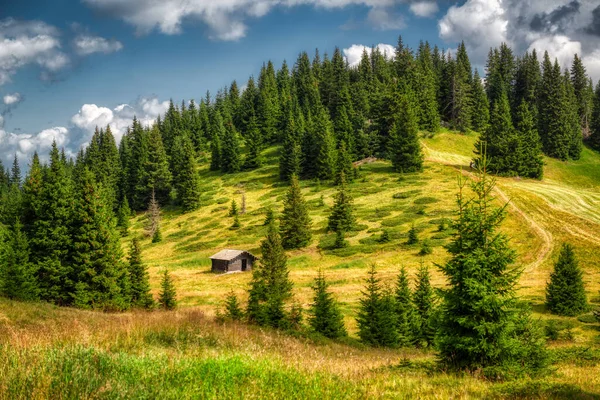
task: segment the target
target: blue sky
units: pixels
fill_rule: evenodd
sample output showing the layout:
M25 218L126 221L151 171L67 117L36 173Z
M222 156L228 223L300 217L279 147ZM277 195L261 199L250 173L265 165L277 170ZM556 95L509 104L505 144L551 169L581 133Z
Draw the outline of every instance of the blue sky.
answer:
M335 46L345 49L350 62L360 45L395 44L399 33L409 45L416 47L419 40L427 40L444 48L454 48L460 40L465 40L474 64L482 66L489 47L507 41L518 51L534 48L550 51L566 65L575 52L582 54L593 77L600 78L600 9L598 0L536 0L524 5L518 0L467 0L457 1L409 0L191 0L85 0L22 1L0 0L0 160L5 161L17 153L24 163L35 149L44 153L53 139L73 153L88 140L95 126L109 123L118 134L123 132L134 114L148 123L163 111L167 100L200 99L208 89L213 93L236 78L242 86L250 74L257 74L263 61L272 59L278 67L285 58L292 65L300 51L307 50L312 54L315 48L331 53ZM543 23L531 24L534 19Z

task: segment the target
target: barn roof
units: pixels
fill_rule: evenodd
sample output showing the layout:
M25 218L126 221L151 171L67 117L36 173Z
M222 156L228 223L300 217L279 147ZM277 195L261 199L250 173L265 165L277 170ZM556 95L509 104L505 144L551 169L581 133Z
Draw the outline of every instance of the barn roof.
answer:
M240 255L244 253L247 253L252 256L251 254L246 251L238 250L237 250L226 249L222 250L210 257L210 259L224 260L229 261L234 259Z

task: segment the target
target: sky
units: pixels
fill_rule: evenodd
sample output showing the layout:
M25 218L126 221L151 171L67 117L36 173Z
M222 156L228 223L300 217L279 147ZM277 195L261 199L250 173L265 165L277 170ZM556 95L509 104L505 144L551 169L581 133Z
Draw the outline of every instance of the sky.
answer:
M399 34L414 49L422 39L451 51L464 39L474 66L484 70L488 50L506 41L519 54L528 50L548 51L567 67L576 53L581 56L593 81L600 80L600 0L261 0L0 0L0 160L7 166L16 155L25 167L36 150L44 158L54 140L71 155L87 144L96 126L110 125L118 140L135 116L148 125L167 109L169 99L177 101L203 98L208 89L213 94L236 79L242 88L250 75L258 75L263 62L271 59L277 67L286 59L291 66L301 50L313 54L315 49L331 54L336 46L342 49L350 64L356 63L364 48L377 45L392 54Z

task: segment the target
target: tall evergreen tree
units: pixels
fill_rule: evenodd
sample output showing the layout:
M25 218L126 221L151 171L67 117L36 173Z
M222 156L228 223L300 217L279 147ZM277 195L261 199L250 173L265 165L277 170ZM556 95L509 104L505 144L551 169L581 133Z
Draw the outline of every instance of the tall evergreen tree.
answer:
M321 105L308 121L308 127L303 144L303 158L302 165L303 175L308 178L317 178L323 180L327 180L333 177L334 159L334 143L331 120L323 107Z
M241 153L239 136L233 124L229 121L225 121L225 131L222 139L221 156L220 165L221 163L221 170L226 173L232 173L239 172L242 166L241 159Z
M297 249L305 247L310 243L312 237L311 228L311 220L309 216L305 201L302 195L297 177L293 175L290 182L290 187L284 201L284 209L280 221L280 228L282 244L285 249Z
M328 221L328 231L339 232L345 233L354 229L355 223L355 219L353 212L352 197L348 192L346 186L345 174L342 172L340 176L340 183Z
M127 236L129 227L129 220L131 216L131 210L126 196L121 202L117 211L117 228L119 228L121 232L121 236Z
M310 314L309 323L313 330L321 334L326 337L333 339L339 338L347 335L343 320L343 316L336 301L328 290L329 287L321 270L320 269L313 285L314 295L310 310Z
M432 132L436 132L440 126L440 118L438 109L437 94L437 81L430 46L428 42L422 43L421 41L416 58L416 78L414 84L419 105L417 114L420 128Z
M474 75L472 88L473 104L472 127L476 132L484 132L487 128L490 116L489 103L486 93L477 69L476 68Z
M543 169L544 163L541 148L541 143L534 119L534 116L530 109L526 100L523 101L517 110L516 119L516 127L521 149L519 152L520 157L518 171L519 176L537 179L542 179L543 175Z
M593 101L592 93L589 90L589 79L586 72L586 69L581 58L575 53L570 73L570 77L575 96L577 113L579 120L580 126L584 133L588 133L590 129L590 124Z
M128 263L131 299L131 306L136 307L150 309L154 307L155 304L150 291L149 277L146 265L142 262L141 249L138 238L134 238L131 245L129 254Z
M21 224L17 221L9 231L4 254L0 253L0 266L2 264L0 280L0 292L3 296L13 300L28 301L37 300L39 295L38 283L35 276L35 265L30 262L29 257L29 248L26 236L23 232ZM1 243L0 246L4 245L6 243Z
M554 270L551 274L546 289L546 303L551 312L557 314L567 316L576 316L588 310L588 306L583 279L583 272L580 267L572 245L564 243L562 247L557 261L554 266Z
M184 211L188 212L200 208L200 183L193 144L191 140L186 136L180 136L175 139L174 145L173 160L176 170L176 179L177 197L182 206Z
M544 343L532 326L526 312L518 310L515 288L520 273L510 267L516 258L514 252L508 245L507 237L497 231L505 215L505 207L499 208L492 207L490 195L496 183L481 172L479 179L470 185L475 198L466 199L464 195L464 182L460 182L457 200L458 216L454 224L454 237L448 248L452 258L440 268L448 280L448 287L440 291L443 301L436 339L440 362L452 368L472 370L481 368L493 374L494 368L503 367L509 371L513 368L524 368L531 373L544 367Z
M213 115L211 122L211 141L210 145L211 151L211 160L210 169L213 171L219 171L222 167L222 141L226 134L222 116L219 110L216 110Z
M396 311L397 319L397 327L400 346L407 346L414 342L417 324L414 304L411 291L409 287L408 275L405 268L401 268L400 272L397 279L395 290Z
M341 184L341 179L342 175L345 177L346 181L351 182L353 181L355 174L355 170L353 165L351 156L344 141L342 141L339 146L337 153L335 168L335 184Z
M600 81L596 84L595 94L594 92L593 110L591 120L591 134L589 140L591 146L598 151L600 151Z
M146 204L150 197L151 192L154 191L158 202L164 205L168 204L170 197L173 177L169 169L169 161L162 140L161 134L159 128L155 125L148 131L148 157L146 162L145 187L145 195L144 199ZM175 146L180 137L179 135L174 140L173 145L172 158L174 162L179 156L178 150ZM173 170L179 180L179 166L173 162Z
M427 267L422 265L418 271L415 289L413 296L413 302L415 306L416 324L417 330L415 333L415 339L417 343L423 346L429 346L433 344L435 335L434 320L435 305L434 292L430 282L430 273Z
M423 155L418 136L418 126L415 114L415 108L411 93L409 89L405 88L406 92L398 94L400 95L398 102L400 108L399 112L395 115L392 131L392 135L388 151L394 167L397 172L414 172L421 171L423 167Z
M292 283L289 279L289 272L287 266L287 260L279 233L273 222L268 228L267 236L261 244L262 257L259 264L252 269L252 280L250 285L248 305L246 315L251 322L277 328L285 328L288 322L288 315L285 308L287 301L292 297Z
M301 172L301 165L302 151L301 146L303 131L303 119L300 113L295 113L297 106L295 107L290 107L287 111L286 119L284 125L282 147L283 150L280 156L280 177L282 180L289 181L293 175L299 176Z
M112 206L106 194L96 182L93 173L85 167L81 176L78 176L75 212L73 216L73 248L71 256L73 261L73 279L76 283L73 298L74 304L79 307L109 310L123 310L129 307L129 300L123 296L122 289L119 284L126 271L120 260L122 256L119 239L113 219Z
M248 124L247 129L245 136L245 140L246 144L247 152L244 163L244 169L256 169L262 165L261 153L262 147L261 131L259 130L259 126L257 120L255 116L251 116Z
M15 155L13 161L12 167L10 172L9 181L9 185L14 185L18 187L20 187L22 182L21 181L21 171L18 158L16 154Z

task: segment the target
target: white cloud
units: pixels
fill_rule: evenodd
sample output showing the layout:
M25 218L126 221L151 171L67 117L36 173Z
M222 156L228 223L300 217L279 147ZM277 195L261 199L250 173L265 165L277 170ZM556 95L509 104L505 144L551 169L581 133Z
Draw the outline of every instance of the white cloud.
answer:
M426 18L434 16L439 10L438 4L434 1L418 1L410 5L410 10L415 16Z
M399 30L405 28L406 24L402 15L395 13L391 10L387 8L372 8L368 13L367 18L367 22L376 29L381 30Z
M355 44L350 47L343 49L343 53L348 63L352 67L356 66L359 64L364 51L365 49L369 53L371 53L371 48L363 45ZM387 44L379 44L375 47L388 58L393 58L395 54L395 47L391 45Z
M517 55L534 48L542 52L547 50L553 58L557 57L563 68L568 67L575 53L579 53L587 67L590 74L595 80L600 79L600 69L598 62L600 51L600 41L594 28L597 23L595 15L600 16L600 6L597 0L467 0L461 5L455 5L449 8L446 14L438 23L440 38L453 45L464 40L475 65L484 66L489 48L498 46L503 42L509 44Z
M38 152L42 160L46 160L53 141L56 141L58 146L65 149L67 155L71 156L75 155L67 149L70 141L68 129L64 127L53 127L42 131L36 134L22 134L10 133L0 129L0 150L1 160L9 165L12 161L15 154L23 166L28 162L35 151Z
M165 34L177 34L182 32L182 23L187 20L198 20L204 23L209 29L211 38L221 40L238 40L246 35L247 27L244 21L249 18L257 18L266 15L276 7L289 8L302 5L309 5L321 8L330 9L340 8L351 5L362 5L376 10L371 18L379 22L378 29L397 29L402 26L402 21L388 16L381 24L381 18L386 17L382 12L383 8L389 15L391 7L407 2L403 0L185 0L130 0L126 2L119 0L82 0L88 5L103 12L121 19L134 26L138 34L146 34L156 29Z
M56 72L69 64L69 57L60 50L61 45L56 28L39 21L19 21L9 18L0 21L0 86L8 82L18 69L28 65L37 65L47 72Z
M8 94L3 97L3 101L5 105L9 105L10 106L18 103L21 102L22 98L20 94L21 93L16 93L12 94Z
M95 53L101 53L108 54L119 51L123 48L122 43L116 40L110 40L97 36L85 35L83 34L78 36L74 39L73 44L77 53L82 56L86 56Z

